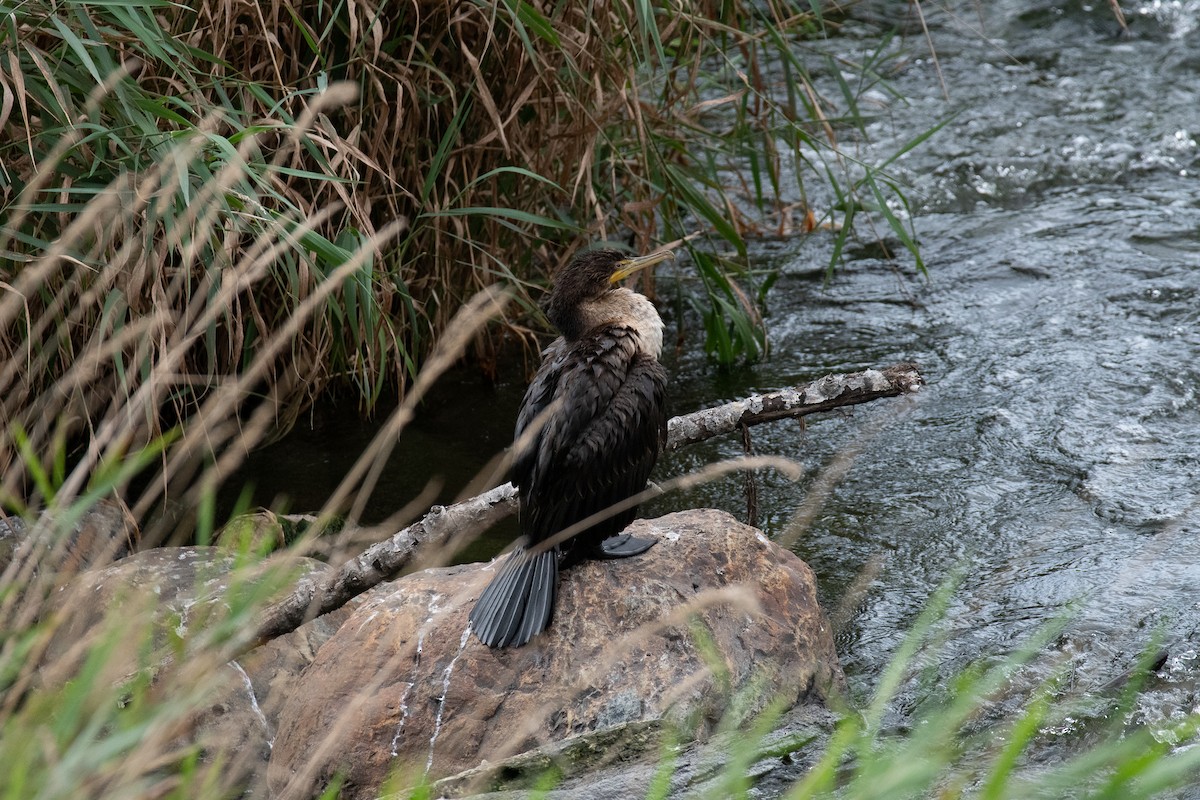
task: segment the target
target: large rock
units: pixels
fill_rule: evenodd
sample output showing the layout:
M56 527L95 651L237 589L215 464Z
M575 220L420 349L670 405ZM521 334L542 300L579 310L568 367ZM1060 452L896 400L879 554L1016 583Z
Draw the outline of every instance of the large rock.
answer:
M832 711L815 704L800 704L773 722L772 729L748 732L742 728L724 730L709 739L672 746L666 765L662 745L662 723L634 723L572 737L493 764L487 764L434 782L432 796L440 798L470 797L474 800L513 800L537 796L540 800L606 800L647 797L654 786L655 796L693 800L730 796L730 766L735 758L741 763L733 769L752 797L784 797L827 752L830 737L836 728L837 717ZM547 775L554 775L553 789L546 791ZM664 765L671 767L669 779L663 772Z
M199 744L205 762L221 764L221 781L235 793L261 782L278 726L278 715L286 697L296 690L295 681L352 610L342 608L228 662L221 654L247 627L250 609L291 586L296 576L330 567L312 559L274 557L252 567L241 557L217 547L156 548L135 554L108 567L83 573L60 590L53 600L56 626L39 674L43 685L60 685L79 674L83 663L99 647L114 645L102 664L101 685L118 685L149 665L157 693L171 696L187 710L178 744Z
M106 565L130 554L137 543L139 532L130 512L123 504L113 500L104 499L98 501L80 516L68 530L60 531L49 516L42 515L31 529L21 517L6 515L0 510L0 575L4 574L19 553L26 561L15 566L21 573L10 576L14 583L26 583L36 566L43 572L49 565L58 579L65 579L87 568ZM39 537L39 541L31 541L30 536Z
M721 511L687 511L633 524L631 532L660 540L647 554L630 560L588 562L562 573L555 619L549 630L521 649L490 650L468 632L467 613L495 571L495 563L430 570L403 578L359 608L318 654L282 711L267 778L276 798L311 798L340 776L344 800L375 797L391 773L395 786L448 774L586 732L664 718L683 727L684 733L704 737L726 714L752 715L777 698L788 704L823 700L831 686L843 682L827 620L817 604L813 574L801 560Z

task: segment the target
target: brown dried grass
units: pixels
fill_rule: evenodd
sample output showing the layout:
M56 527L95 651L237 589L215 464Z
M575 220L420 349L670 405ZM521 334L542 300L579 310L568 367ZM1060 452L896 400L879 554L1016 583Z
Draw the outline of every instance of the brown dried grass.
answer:
M712 221L733 206L726 197L697 212L703 190L722 191L716 175L699 176L700 191L681 195L673 181L695 166L689 145L721 140L711 114L754 96L745 113L766 125L770 113L754 19L782 32L804 21L782 4L761 9L711 2L660 11L637 0L590 4L443 2L308 4L223 0L186 6L25 4L0 38L0 56L13 68L0 76L0 90L21 102L0 104L5 174L0 183L0 251L12 257L0 265L0 401L6 421L0 471L19 469L12 423L18 423L31 453L48 454L56 441L103 438L100 421L120 412L145 419L128 447L142 446L177 422L195 422L219 387L239 385L242 396L221 406L233 425L255 412L273 431L286 430L315 397L349 385L368 411L387 392L402 393L451 316L478 290L500 283L515 289L514 311L476 339L475 356L491 357L504 330L528 337L519 319L535 309L539 286L573 252L593 239L627 235L635 248L648 249L663 230L677 236L688 212ZM709 70L731 74L723 52L735 52L747 65L741 89L715 94ZM736 238L756 223L739 211L720 234ZM339 268L363 244L368 248L354 271ZM777 170L778 154L768 153L766 169ZM112 76L97 87L90 74Z

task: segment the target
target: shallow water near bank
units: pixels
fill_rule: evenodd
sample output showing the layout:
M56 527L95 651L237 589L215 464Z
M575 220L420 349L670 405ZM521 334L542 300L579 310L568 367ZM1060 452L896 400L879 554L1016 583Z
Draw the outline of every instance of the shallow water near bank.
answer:
M892 708L889 724L903 729L915 709L968 664L1005 656L1077 603L1075 614L1024 679L1030 686L1065 669L1073 695L1086 696L1127 668L1158 636L1170 655L1127 721L1160 727L1200 709L1196 670L1200 639L1200 149L1200 2L1142 3L1126 8L1136 36L1121 40L1108 7L1005 1L924 7L938 63L914 18L864 5L823 48L852 60L877 47L881 32L898 28L896 71L886 77L907 103L877 91L863 155L886 154L952 115L945 127L891 168L911 202L929 278L917 278L909 256L883 259L866 228L831 282L823 279L831 245L827 236L755 243L752 256L784 272L769 296L770 359L724 376L705 363L695 330L682 353L669 359L674 414L836 372L916 360L929 384L914 400L885 401L809 422L767 425L752 431L755 451L795 458L810 470L800 483L760 475L758 524L774 536L787 530L818 474L844 452L857 455L794 548L814 569L837 630L838 651L856 696L866 697L931 594L954 574L962 581L939 628L939 646L921 655L926 673L905 683ZM526 372L516 365L495 388L471 373L449 376L404 436L366 515L379 520L411 499L431 474L443 477L442 501L451 500L509 440ZM375 431L346 413L253 455L245 473L257 483L259 503L285 492L296 510L317 508ZM650 504L647 514L706 505L746 515L743 479L734 477ZM733 437L672 454L655 473L659 480L743 451ZM1072 720L1042 738L1038 758L1053 760L1056 736L1067 746L1084 731ZM996 717L1019 710L1027 694L997 699Z

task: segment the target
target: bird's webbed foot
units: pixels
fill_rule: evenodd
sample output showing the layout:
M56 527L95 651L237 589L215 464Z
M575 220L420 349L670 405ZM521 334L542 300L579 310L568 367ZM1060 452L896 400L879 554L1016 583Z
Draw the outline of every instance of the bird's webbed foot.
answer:
M657 543L657 540L637 537L627 534L619 534L606 539L594 548L592 557L596 559L616 559L632 557L644 553Z

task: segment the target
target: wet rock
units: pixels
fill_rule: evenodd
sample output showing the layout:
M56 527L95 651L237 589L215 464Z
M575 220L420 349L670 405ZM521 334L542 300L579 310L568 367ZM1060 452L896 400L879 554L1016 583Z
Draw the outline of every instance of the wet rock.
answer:
M646 797L654 786L667 797L703 799L729 796L731 770L737 785L746 785L755 797L781 797L815 765L825 751L838 718L830 711L814 704L802 704L793 709L760 737L738 730L721 732L708 740L664 749L662 722L630 723L577 736L492 764L484 765L435 782L432 795L439 798L472 798L476 800L512 800L528 798L532 789L544 787L536 796L548 800L604 800ZM544 791L548 773L555 776L552 790ZM665 767L670 767L669 779L664 778Z
M229 521L218 533L214 542L217 546L227 548L234 551L271 552L285 547L287 543L286 529L280 517L270 510L260 510L238 516Z
M18 546L25 536L25 522L19 517L6 515L0 509L0 574L4 573L11 563Z
M322 649L283 708L267 777L274 797L312 797L341 774L343 799L377 797L386 780L396 787L461 771L572 737L662 719L688 736L706 737L720 720L746 718L778 699L788 705L823 702L831 688L843 682L828 623L816 600L814 578L805 563L723 512L696 510L635 522L630 532L660 540L647 554L631 560L588 562L562 573L555 619L549 630L521 649L491 650L468 633L467 613L494 572L495 563L430 570L405 577L363 604Z
M247 602L252 595L261 606L267 596L289 587L298 576L329 566L307 558L271 559L249 568L245 559L215 547L152 548L102 569L85 572L57 592L53 600L56 626L39 675L43 685L60 685L77 674L83 661L99 646L118 641L103 665L101 680L116 686L150 664L155 691L175 694L182 687L196 692L179 744L200 743L205 761L223 758L223 773L236 785L245 786L262 776L270 752L285 697L296 690L295 681L352 610L345 608L319 618L232 661L221 662L221 643L234 640L248 623Z
M16 558L28 559L27 563L14 565L14 571L44 571L49 564L60 578L75 574L86 568L105 565L131 554L138 540L138 528L127 508L121 503L111 500L100 500L87 510L69 530L60 533L49 519L43 516L36 525L30 526L20 517L0 513L0 574L4 574Z
M330 518L304 514L279 514L267 509L260 509L233 517L217 534L214 541L217 546L240 552L267 553L277 551L294 544L303 537L308 537L305 552L315 553L323 549L318 545L324 537L340 532L345 520L337 517Z

